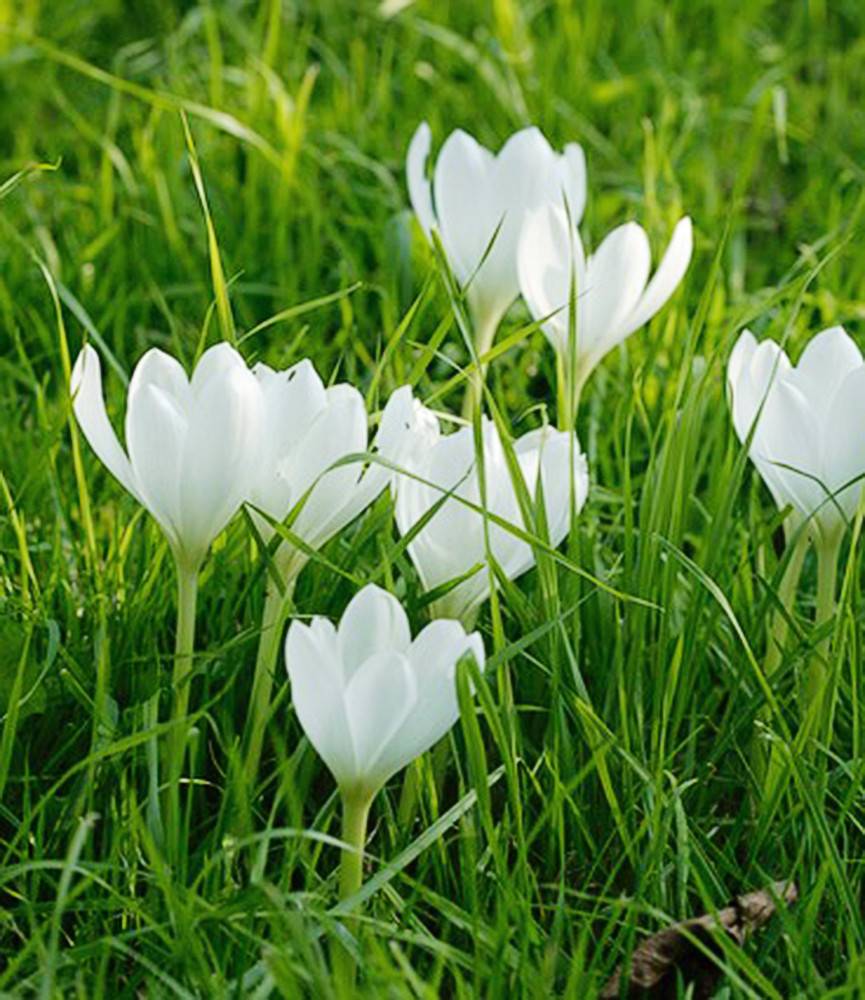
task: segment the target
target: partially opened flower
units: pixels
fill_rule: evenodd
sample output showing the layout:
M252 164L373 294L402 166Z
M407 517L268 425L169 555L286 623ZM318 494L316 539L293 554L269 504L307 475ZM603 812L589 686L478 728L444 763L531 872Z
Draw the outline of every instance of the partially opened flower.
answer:
M283 522L291 515L290 531L311 549L318 550L360 514L386 489L393 475L391 466L398 465L413 439L413 398L408 385L393 391L382 413L378 430L370 449L368 428L369 418L362 395L355 387L343 383L326 388L309 360L304 360L280 372L258 363L253 370L263 392L265 415L261 459L249 497L256 526L266 541L271 539L274 530L270 521L258 514L256 508L275 521ZM294 581L307 560L307 552L284 538L275 548L274 563L283 584L279 587L269 578L247 726L245 772L251 783L256 777L270 705L273 675ZM372 460L367 464L351 457L365 454L372 449L382 461Z
M194 641L198 573L209 548L247 498L259 463L263 421L263 404L260 386L238 352L223 342L203 353L190 380L179 362L156 348L147 352L135 368L128 389L125 427L126 451L122 447L108 417L103 396L100 360L94 348L85 345L72 369L70 389L76 418L90 445L115 478L154 516L165 534L174 555L178 581L177 628L173 680L172 726L167 734L166 796L169 845L179 851L180 823L180 784L188 729L186 722ZM159 694L150 708L155 722Z
M817 333L807 346L795 368L786 354L772 339L759 344L749 330L742 333L730 357L727 374L734 424L739 439L745 442L754 427L749 453L779 508L790 505L803 519L810 519L822 542L837 540L855 514L862 489L865 464L865 365L858 347L840 326Z
M254 506L279 523L298 507L289 530L314 550L321 547L361 513L387 488L393 474L388 466L397 464L411 439L413 399L408 385L394 391L382 412L379 428L371 447L385 462L348 461L352 455L358 456L370 450L368 429L369 418L361 392L346 382L326 388L309 360L304 360L286 370L276 371L261 363L252 369L262 389L264 404L264 424L261 460L257 469L249 499ZM284 541L277 551L277 561L290 580L304 564L306 555ZM258 528L267 540L274 532L269 522L254 513Z
M691 220L686 216L678 222L663 258L650 281L651 252L646 232L637 223L629 222L609 232L594 254L586 257L576 225L570 227L563 208L550 203L530 214L522 231L518 249L519 284L532 318L539 320L550 343L563 358L568 357L571 316L575 321L575 391L577 395L588 377L605 355L648 321L662 308L678 286L689 264L693 245Z
M100 359L95 349L87 344L78 356L70 379L75 417L92 448L115 478L152 514L164 532L179 563L188 570L197 570L213 540L226 526L248 495L259 464L263 407L260 386L239 354L225 342L205 350L190 380L176 359L154 348L140 359L129 382L125 424L126 451L121 445L107 415L103 394Z
M305 733L333 775L344 796L371 799L390 777L432 746L449 730L459 716L455 677L456 665L463 655L471 653L480 668L485 655L479 634L468 635L456 620L436 620L424 627L412 642L407 615L396 598L374 585L367 585L349 602L337 629L326 618L315 617L309 625L294 620L288 632L285 651L294 707Z
M406 463L407 474L397 476L394 482L396 523L401 534L408 534L438 504L438 508L412 539L407 549L425 588L429 591L466 576L436 602L437 613L463 618L489 596L490 577L486 567L487 549L473 430L469 426L443 437L436 417L425 410L427 445L415 448ZM540 476L549 543L556 547L568 533L572 506L576 513L583 507L588 491L587 463L575 435L545 427L525 434L514 442L514 451L529 494L534 501ZM539 534L525 524L503 445L493 421L483 418L482 430L487 512L517 529L517 534L488 517L489 552L508 579L514 579L532 567L536 559L531 545L520 534Z
M460 717L455 670L463 657L471 654L478 668L484 667L484 646L478 633L467 634L457 621L437 620L425 626L412 642L406 613L394 597L374 585L368 585L350 601L337 629L325 618L315 618L307 625L295 620L288 631L285 652L294 706L304 732L333 775L339 787L343 813L342 839L348 848L343 851L340 884L341 899L351 898L361 886L368 811L372 800L388 779L439 741ZM353 960L341 950L336 957L341 978L350 987L354 974Z
M759 344L749 330L742 332L729 359L727 375L735 431L744 444L750 439L749 454L779 508L793 507L786 526L791 550L777 596L785 614L775 616L765 670L769 676L778 665L807 545L813 540L817 557L817 588L814 623L825 630L812 655L800 687L800 742L810 751L812 734L823 747L831 742L833 704L828 667L832 634L824 628L834 614L838 563L846 527L856 514L865 478L865 364L857 346L840 326L822 331L809 342L795 367L780 346L770 339ZM780 771L770 765L768 775L770 800L774 800Z
M453 131L441 147L431 181L425 173L431 147L431 130L425 122L418 127L409 146L407 158L407 181L412 206L428 239L436 228L456 279L467 289L467 299L478 334L480 354L487 350L505 312L519 294L516 259L517 241L527 212L549 201L561 205L566 198L572 218L579 222L586 201L586 171L583 150L577 143L568 144L562 154L555 153L539 129L530 126L512 135L495 155L462 130Z

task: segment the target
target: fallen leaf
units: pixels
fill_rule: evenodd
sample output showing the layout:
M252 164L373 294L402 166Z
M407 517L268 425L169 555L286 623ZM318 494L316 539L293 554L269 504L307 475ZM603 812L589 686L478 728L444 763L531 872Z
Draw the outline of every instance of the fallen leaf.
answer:
M776 882L766 889L739 896L716 914L708 914L667 927L641 942L632 955L629 974L619 967L600 993L601 1000L617 1000L621 997L633 1000L674 1000L677 996L677 984L693 985L693 1000L710 1000L721 976L721 969L709 955L720 956L721 950L717 941L717 932L723 931L737 944L741 945L750 934L764 925L775 913L779 899L788 905L794 903L799 895L794 882ZM623 976L628 984L622 992Z

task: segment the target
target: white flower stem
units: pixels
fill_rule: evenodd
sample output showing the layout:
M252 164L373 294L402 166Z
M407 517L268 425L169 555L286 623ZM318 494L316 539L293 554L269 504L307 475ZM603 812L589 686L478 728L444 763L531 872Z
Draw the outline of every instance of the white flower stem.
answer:
M557 421L559 430L569 432L574 431L582 386L582 382L578 377L575 366L560 351L556 351L557 393Z
M198 566L192 567L177 561L178 589L177 624L172 688L173 692L171 727L168 733L166 778L167 782L167 831L170 843L178 848L182 840L180 832L180 795L179 790L188 732L187 721L190 679L192 672L198 580ZM177 849L175 857L180 856Z
M292 602L293 582L285 585L282 593L273 581L269 579L267 588L257 652L255 670L246 727L246 747L243 766L243 773L246 786L252 794L257 777L270 708L273 681L279 657L284 625L289 614Z
M363 879L363 863L369 811L372 799L366 791L342 791L342 839L345 845L342 852L340 872L340 901L348 899L360 889ZM333 957L334 971L337 983L342 991L340 995L349 996L353 995L356 973L356 964L352 955L342 946L337 944ZM357 925L356 916L345 920L346 928L354 935Z
M801 530L792 542L793 532L787 529L788 544L794 545L777 591L777 597L781 607L776 609L770 619L767 650L764 662L764 674L768 681L780 665L789 629L788 620L792 611L810 541L808 533ZM759 730L755 730L752 746L752 762L758 781L762 782L764 801L774 801L774 794L783 764L782 756L777 744L773 742L767 762ZM757 718L768 719L768 706L764 706Z
M827 634L815 648L810 661L806 678L801 709L803 732L806 748L809 736L815 736L823 743L831 736L827 731L830 715L831 701L827 688L829 681L828 661L831 655L831 635ZM835 612L838 560L843 535L819 541L817 546L818 566L818 578L815 625L818 629L826 625L832 618Z
M462 416L466 419L470 419L477 405L479 405L482 397L484 379L488 365L479 360L491 350L501 318L496 313L485 315L475 326L475 351L479 367L471 372L463 401Z

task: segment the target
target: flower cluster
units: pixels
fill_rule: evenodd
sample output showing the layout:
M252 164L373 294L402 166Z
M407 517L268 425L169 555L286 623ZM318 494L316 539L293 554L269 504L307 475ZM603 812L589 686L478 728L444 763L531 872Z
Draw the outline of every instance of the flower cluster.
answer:
M152 514L165 536L178 568L178 622L172 709L164 761L166 837L180 830L179 789L188 738L187 717L199 572L213 542L245 504L268 566L268 590L244 744L246 776L254 784L271 705L271 683L285 623L291 618L284 649L294 709L306 734L336 780L342 797L348 853L344 860L343 894L357 889L368 804L388 779L443 737L459 717L458 669L483 670L484 648L480 633L468 631L499 580L515 580L534 566L539 551L554 549L566 538L587 499L590 474L568 411L557 430L545 423L512 441L501 421L473 410L471 423L425 408L408 385L396 388L379 413L370 414L361 392L349 383L326 386L308 358L280 372L260 363L250 367L234 347L223 342L203 352L190 377L178 361L158 349L147 352L133 371L127 394L124 445L108 419L98 351L84 345L72 372L70 389L75 416L92 448L119 483ZM428 179L431 133L424 123L410 142L407 165L409 195L426 237L440 242L475 326L479 353L485 355L504 316L520 295L554 347L576 395L604 354L657 313L679 284L692 254L691 223L682 219L652 280L648 236L633 222L615 230L587 257L577 228L586 202L586 165L581 147L573 143L557 154L536 127L517 132L495 156L460 130L447 139ZM293 584L312 555L389 491L395 524L428 598L431 619L412 640L406 611L393 595L370 583L351 599L337 628L322 616L303 623L293 611Z

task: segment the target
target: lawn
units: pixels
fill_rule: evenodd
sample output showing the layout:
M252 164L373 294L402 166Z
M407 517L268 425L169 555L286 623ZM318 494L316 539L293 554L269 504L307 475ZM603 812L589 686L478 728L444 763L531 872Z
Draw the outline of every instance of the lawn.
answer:
M796 541L732 425L726 365L742 329L783 342L794 361L816 332L839 323L865 347L865 8L856 0L666 0L368 0L140 0L0 0L0 603L0 997L131 997L594 997L645 936L777 882L795 881L799 895L741 943L712 932L704 944L721 998L865 997L865 631L858 512L841 540L836 600L828 599L815 546L805 547L799 586L784 594ZM172 547L154 519L104 468L73 415L69 371L85 341L100 354L109 417L122 430L129 376L146 350L161 347L191 371L203 349L224 341L279 370L309 358L326 384L350 382L362 392L374 433L390 393L405 384L450 427L464 410L477 448L487 412L506 445L538 427L574 424L588 468L588 497L556 547L541 516L525 532L536 567L494 589L462 619L482 636L486 663L458 662L459 720L433 747L390 778L372 803L360 887L339 882L344 831L337 785L301 727L281 651L283 628L262 629L278 551L294 544L293 526L245 507L216 538L199 576L194 656L179 660L189 716L178 721L178 586ZM506 312L491 350L482 394L466 299L440 239L427 240L410 206L405 174L408 145L422 120L430 124L434 154L458 127L494 151L523 126L537 124L557 151L577 141L586 153L588 190L579 233L588 248L631 219L646 229L655 266L682 215L693 219L693 254L683 281L660 311L594 368L569 418L554 350L521 299ZM285 619L336 621L367 582L396 595L416 635L448 600L448 590L425 587L388 489L308 557L286 594ZM802 722L802 692L817 665L830 716L815 732ZM257 651L272 633L277 655L263 694L255 686ZM253 695L263 702L257 754L248 749ZM683 971L659 997L695 996ZM542 509L542 492L516 489L524 509ZM467 538L457 529L445 541L458 555ZM232 448L214 424L212 449Z

